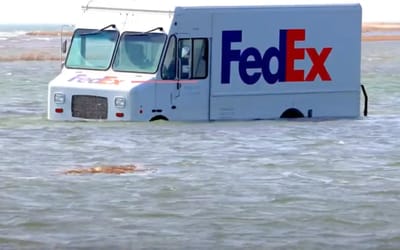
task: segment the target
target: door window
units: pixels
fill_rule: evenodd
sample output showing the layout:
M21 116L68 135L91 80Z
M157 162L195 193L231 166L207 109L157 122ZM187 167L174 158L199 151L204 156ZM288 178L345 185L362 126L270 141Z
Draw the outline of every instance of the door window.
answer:
M162 79L171 80L176 79L176 38L175 36L171 36L170 40L169 40L167 49L164 60L162 66L162 70L161 75Z
M162 71L162 79L203 79L208 77L208 71L209 59L208 50L209 52L208 43L208 39L203 38L183 39L179 39L177 47L176 37L172 36L169 42L163 64ZM176 51L176 47L178 48Z
M179 61L179 67L180 79L202 79L207 77L208 67L208 40L203 38L196 38L192 39L180 39L178 49L179 47Z
M196 79L200 79L207 78L208 70L208 40L206 39L193 39L193 61L192 78Z

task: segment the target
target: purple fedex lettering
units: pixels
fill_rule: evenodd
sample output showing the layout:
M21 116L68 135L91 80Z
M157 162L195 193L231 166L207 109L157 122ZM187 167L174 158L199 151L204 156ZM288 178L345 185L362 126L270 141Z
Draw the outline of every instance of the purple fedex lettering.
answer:
M305 41L305 29L292 29L288 30L280 30L279 39L279 48L275 47L271 47L266 50L263 56L257 48L251 47L247 48L242 51L238 49L232 49L230 44L242 42L242 31L238 30L234 31L222 31L222 53L221 76L221 84L230 84L231 68L231 62L238 61L238 68L240 77L245 84L252 85L259 81L261 74L267 83L274 84L277 82L295 82L314 81L319 76L322 81L330 81L331 79L329 72L325 67L325 63L329 56L333 48L323 48L320 53L314 48L300 48L295 46L297 41ZM306 76L303 69L295 69L295 60L304 60L306 53L310 59L312 64L309 72ZM273 58L277 58L278 64L276 72L271 72L270 64ZM248 73L249 68L253 70L251 74Z
M87 83L108 84L112 84L116 85L120 84L123 80L119 80L117 77L113 76L105 76L101 78L91 78L89 77L85 74L78 74L67 81L70 81L68 82Z
M86 83L87 83L89 79L86 74L77 74L77 75L68 80L68 82Z

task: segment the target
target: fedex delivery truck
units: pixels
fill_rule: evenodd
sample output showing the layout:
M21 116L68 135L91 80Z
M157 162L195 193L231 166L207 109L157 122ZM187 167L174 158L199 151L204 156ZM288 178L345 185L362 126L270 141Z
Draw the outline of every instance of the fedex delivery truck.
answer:
M265 6L216 6L176 7L170 10L139 6L128 8L85 6L82 21L76 26L61 73L48 86L48 118L52 120L86 120L141 121L167 120L180 121L245 120L307 117L318 118L354 118L360 116L361 88L360 79L361 7L358 3L338 5Z

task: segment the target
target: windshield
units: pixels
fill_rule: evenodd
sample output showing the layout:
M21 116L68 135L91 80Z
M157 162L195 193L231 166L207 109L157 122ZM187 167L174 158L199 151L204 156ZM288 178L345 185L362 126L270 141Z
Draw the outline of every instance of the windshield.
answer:
M65 64L67 68L91 69L98 70L107 70L110 66L112 57L119 34L117 30L106 30L84 29L79 29L75 31L73 36L70 49Z
M122 34L113 65L113 69L116 71L150 73L155 73L157 70L161 56L164 44L167 36L161 33L139 33L127 32Z

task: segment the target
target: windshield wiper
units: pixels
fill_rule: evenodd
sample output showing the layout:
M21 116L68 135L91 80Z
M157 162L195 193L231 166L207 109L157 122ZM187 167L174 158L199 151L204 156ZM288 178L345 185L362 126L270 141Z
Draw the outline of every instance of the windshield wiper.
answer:
M147 35L154 31L158 30L162 32L164 32L163 34L165 34L165 32L164 31L162 27L158 27L156 28L155 28L145 32L136 32L132 33L130 32L129 36L149 36Z
M103 31L109 28L117 29L115 24L112 24L108 25L99 30L99 31Z
M158 27L154 28L148 31L142 33L150 33L154 31L159 30L159 31L164 32L163 28L161 27Z
M103 31L107 30L108 28L112 28L116 30L117 30L116 26L115 24L111 24L109 25L108 25L102 28L91 32L85 33L80 34L80 36L95 35L101 33Z

